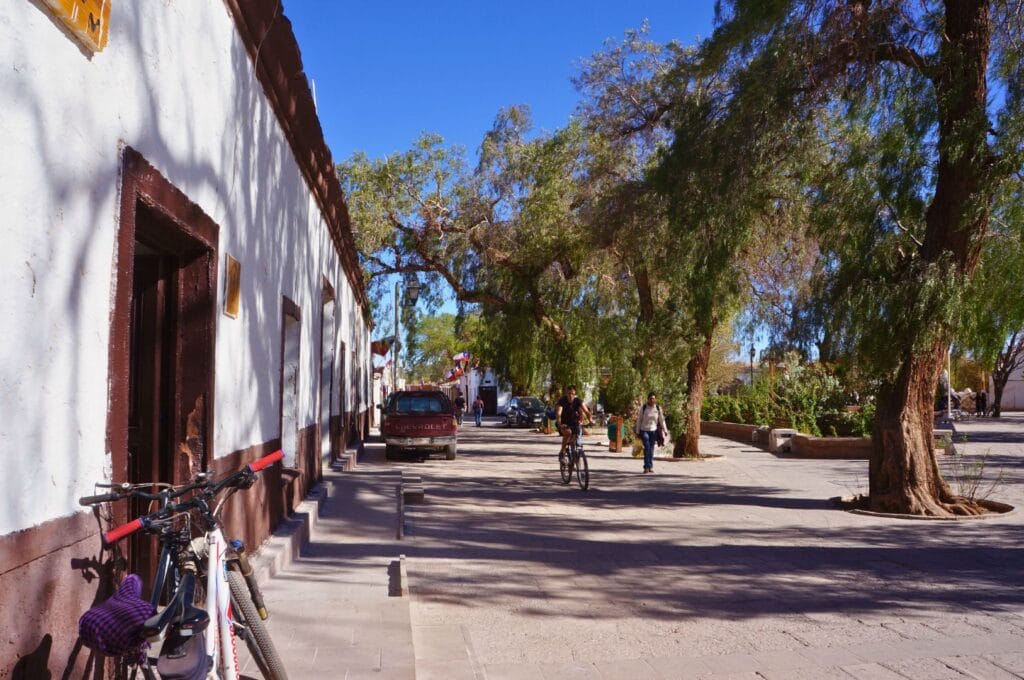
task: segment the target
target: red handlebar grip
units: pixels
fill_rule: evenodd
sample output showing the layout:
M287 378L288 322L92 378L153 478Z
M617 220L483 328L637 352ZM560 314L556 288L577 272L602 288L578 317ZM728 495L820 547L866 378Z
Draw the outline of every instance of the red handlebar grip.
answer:
M144 525L143 520L139 518L103 534L103 540L105 544L112 544L142 528Z
M256 460L249 464L249 468L254 472L257 472L275 463L283 458L283 451L279 450L275 452Z

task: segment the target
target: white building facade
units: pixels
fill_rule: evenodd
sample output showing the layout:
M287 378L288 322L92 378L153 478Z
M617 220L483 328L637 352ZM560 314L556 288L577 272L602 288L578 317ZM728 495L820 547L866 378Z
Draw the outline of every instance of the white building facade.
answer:
M100 519L76 503L102 481L183 481L202 468L226 473L281 447L289 474L276 467L229 509L228 531L257 546L320 478L322 465L365 437L373 402L368 308L342 194L321 131L290 25L274 0L188 0L172 2L109 0L102 47L81 40L53 1L11 2L0 15L0 128L4 141L0 164L4 201L0 259L8 284L0 288L0 313L5 331L0 363L0 440L6 452L0 499L0 677L61 677L68 668L84 669L88 650L74 650L76 619L120 574L100 546L99 531L127 518L123 507ZM128 546L128 568L143 564L142 548Z

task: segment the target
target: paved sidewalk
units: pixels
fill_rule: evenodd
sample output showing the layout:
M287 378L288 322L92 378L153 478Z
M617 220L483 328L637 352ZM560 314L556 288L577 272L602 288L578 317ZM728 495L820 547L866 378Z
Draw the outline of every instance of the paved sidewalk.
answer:
M561 678L788 678L1024 678L1024 509L990 519L950 522L894 519L853 514L833 509L827 498L865 490L868 462L785 459L739 443L703 437L703 450L725 456L709 462L655 461L655 475L642 475L640 461L590 445L591 491L558 484L551 437L490 427L468 429L460 439L460 461L430 461L417 467L427 489L427 504L411 508L406 548L412 593L412 620L418 678L546 680ZM1004 481L992 498L1024 506L1024 451L989 441L991 459L1004 468Z
M401 475L395 467L385 467L374 447L368 447L369 452L355 472L326 472L324 484L327 495L303 553L261 584L271 615L267 626L292 680L374 678L384 680L415 679L408 597L395 596L401 545L395 538L397 525L396 487ZM246 677L260 677L241 644L240 659Z

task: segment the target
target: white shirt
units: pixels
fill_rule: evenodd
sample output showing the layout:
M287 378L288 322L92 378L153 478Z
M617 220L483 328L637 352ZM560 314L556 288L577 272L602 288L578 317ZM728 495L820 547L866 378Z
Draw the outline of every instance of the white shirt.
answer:
M640 414L638 417L639 423L638 430L647 432L656 431L664 426L665 422L660 407L656 404L652 406L648 404L644 404L641 409Z

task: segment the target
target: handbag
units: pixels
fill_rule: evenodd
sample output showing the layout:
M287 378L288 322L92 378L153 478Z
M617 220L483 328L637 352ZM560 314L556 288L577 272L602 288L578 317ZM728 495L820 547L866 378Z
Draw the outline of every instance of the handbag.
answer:
M665 446L666 439L664 430L660 429L657 432L657 446L661 447Z

